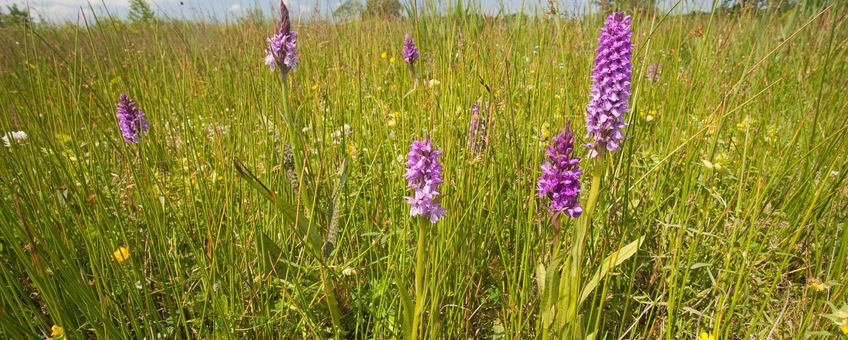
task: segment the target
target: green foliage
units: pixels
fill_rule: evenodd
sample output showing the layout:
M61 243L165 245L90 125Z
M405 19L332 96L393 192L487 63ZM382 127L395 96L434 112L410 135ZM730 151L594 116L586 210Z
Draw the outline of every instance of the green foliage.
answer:
M155 15L149 4L146 0L130 0L130 4L129 8L128 19L133 23L149 23L155 21L156 19Z
M396 18L401 16L403 8L399 0L367 0L364 14L371 17L384 18Z
M333 16L337 18L345 19L349 19L358 17L365 9L362 3L358 0L347 0L339 5L333 12Z
M618 11L630 14L631 13L652 13L657 11L657 0L597 0L596 2L602 13L610 13L613 11Z
M0 10L0 27L16 26L21 25L28 25L32 23L32 19L29 13L26 9L20 7L16 4L11 4L13 5L6 6L6 12Z
M70 339L176 338L314 338L399 339L414 318L417 224L410 218L403 161L411 141L429 136L443 152L445 182L441 189L447 217L427 227L422 266L421 338L540 339L542 326L560 324L551 307L565 305L563 285L573 261L551 253L553 245L573 244L577 224L568 218L555 227L536 196L535 182L551 136L567 123L582 131L600 17L546 19L454 14L414 19L298 23L300 66L288 75L286 98L281 93L281 80L262 63L271 22L163 22L142 30L105 19L93 27L36 25L28 29L0 29L0 77L0 138L10 131L25 131L29 138L0 146L0 339L46 339L57 324ZM573 325L598 339L695 339L702 331L720 338L786 339L842 335L848 278L848 122L845 115L848 66L846 3L833 1L830 8L797 6L777 16L751 11L663 17L659 14L635 12L632 98L623 150L609 156L589 228L578 296L587 296ZM115 103L121 91L135 99L150 121L150 130L138 145L125 145L116 124ZM466 149L471 105L480 98L491 102L490 147L478 158ZM413 80L398 51L406 31L421 39L420 86L410 93ZM301 166L290 166L284 150L296 136ZM644 78L650 64L661 66L657 82ZM114 251L127 246L129 258L118 263ZM292 115L284 118L284 97ZM586 142L579 131L575 143Z

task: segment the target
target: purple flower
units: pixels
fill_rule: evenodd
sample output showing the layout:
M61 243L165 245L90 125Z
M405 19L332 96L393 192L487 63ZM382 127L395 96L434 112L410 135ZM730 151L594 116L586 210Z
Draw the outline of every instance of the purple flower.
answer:
M419 53L418 49L415 44L410 35L407 33L404 39L402 51L402 57L404 61L411 65L415 63L419 58Z
M647 72L646 79L653 83L656 83L659 79L661 71L661 68L659 64L650 64L648 67Z
M589 157L594 158L602 152L619 150L621 141L624 137L621 130L625 125L624 115L628 110L628 103L630 95L631 71L631 18L620 13L614 13L606 19L605 25L601 32L592 77L593 84L591 90L590 101L586 111L586 126L588 131L587 136L593 139L586 145L590 150Z
M282 67L283 72L286 73L295 68L299 63L296 52L297 36L297 32L282 33L280 32L269 38L268 39L268 45L267 54L265 58L265 63L270 66L272 72L278 66Z
M140 111L133 100L129 99L126 95L121 93L117 105L117 117L119 122L119 126L122 132L123 138L126 144L135 143L139 141L141 132L148 130L148 124L144 116L144 112Z
M489 105L488 101L482 104L484 112L481 113L481 101L476 101L471 108L472 115L471 117L467 143L467 147L471 149L475 155L479 154L483 152L488 142L487 119L487 114Z
M266 53L265 63L269 66L272 71L279 65L284 74L293 69L298 65L298 60L296 51L297 39L297 32L291 32L291 25L288 10L284 3L281 0L280 9L281 20L277 27L276 33L267 40L268 46Z
M405 197L407 202L411 207L410 216L420 216L428 218L431 223L436 223L441 217L445 216L445 209L443 209L437 199L439 194L438 189L443 182L442 175L442 168L438 159L441 154L441 150L435 150L431 141L427 140L423 141L414 141L411 145L406 164L407 168L404 177L408 182L408 187L414 190L413 196Z
M567 125L560 133L554 137L552 143L545 152L548 159L541 167L542 172L537 181L539 197L550 199L549 210L557 212L563 212L573 218L579 217L583 209L579 206L580 182L580 177L582 173L578 165L580 158L572 157L573 149L573 135L571 127Z

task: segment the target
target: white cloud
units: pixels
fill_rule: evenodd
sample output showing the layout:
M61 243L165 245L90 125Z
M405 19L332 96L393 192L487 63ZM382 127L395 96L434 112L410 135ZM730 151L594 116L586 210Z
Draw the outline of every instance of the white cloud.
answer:
M243 8L240 4L236 3L229 7L228 11L231 13L237 13L242 11L243 9Z

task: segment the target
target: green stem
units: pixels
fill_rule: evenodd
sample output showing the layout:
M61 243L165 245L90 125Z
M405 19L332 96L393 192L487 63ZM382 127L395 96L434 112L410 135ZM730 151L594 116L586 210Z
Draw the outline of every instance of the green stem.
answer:
M288 89L287 72L280 71L280 76L282 91L283 117L287 127L289 142L291 145L294 162L295 173L299 176L305 176L304 163L301 151L303 151L301 141L299 137L298 130L299 128L294 116L291 111L290 104L288 98ZM297 194L302 198L301 202L312 202L309 199L309 191L303 189L304 185L299 185ZM307 183L304 178L301 183Z
M282 90L283 115L287 128L289 140L292 150L295 166L295 170L299 177L305 175L303 159L301 154L302 148L301 141L298 134L298 126L291 109L288 98L288 90L287 73L281 70L280 75ZM322 283L335 334L341 335L341 316L338 306L338 300L335 295L335 283L328 273L328 267L323 263L321 263L321 275ZM309 195L309 191L304 189L304 185L299 185L297 194L301 198L300 202L307 202L312 203ZM312 225L310 224L306 231L306 235L301 235L311 242ZM304 209L307 213L306 217L310 220L311 214L310 209ZM320 263L322 259L319 254L314 256ZM305 184L306 182L304 177L301 183ZM317 249L310 249L317 254Z
M329 278L326 272L326 268L322 267L321 271L321 275L326 298L334 329L334 333L341 336L341 319L340 312L338 308L338 301L335 295L335 284L332 278Z
M418 330L424 303L424 289L423 284L425 244L425 233L427 225L427 221L423 218L419 218L418 233L418 239L416 253L415 284L415 306L412 324L411 335L411 339L415 340L418 336Z
M601 182L605 168L603 153L596 158L595 165L592 176L592 182L588 200L584 210L583 214L577 224L572 250L571 258L572 264L569 271L569 304L567 322L575 321L579 310L580 293L582 284L582 262L585 249L586 237L589 231L592 217L600 192Z

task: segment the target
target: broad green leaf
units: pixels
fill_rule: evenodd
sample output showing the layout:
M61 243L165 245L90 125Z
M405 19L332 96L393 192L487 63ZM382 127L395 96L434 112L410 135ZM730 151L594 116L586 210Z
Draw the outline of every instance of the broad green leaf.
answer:
M537 265L535 274L536 278L538 291L540 295L544 294L545 289L546 269L544 265L540 261Z
M559 294L560 276L560 271L556 269L559 268L562 258L553 259L546 271L545 282L543 285L545 290L542 293L542 308L541 315L543 328L548 328L552 323L556 314L555 303L558 299Z
M403 338L409 338L409 334L411 334L412 325L413 321L413 314L414 312L412 300L411 300L404 282L400 275L396 271L394 274L395 278L395 282L400 296L401 302L403 306L403 316L404 324L403 330L405 334Z
M617 251L612 253L603 260L599 269L591 278L583 289L580 300L581 305L597 286L602 278L606 276L611 270L624 262L635 254L644 240L644 235L638 239L626 245Z

